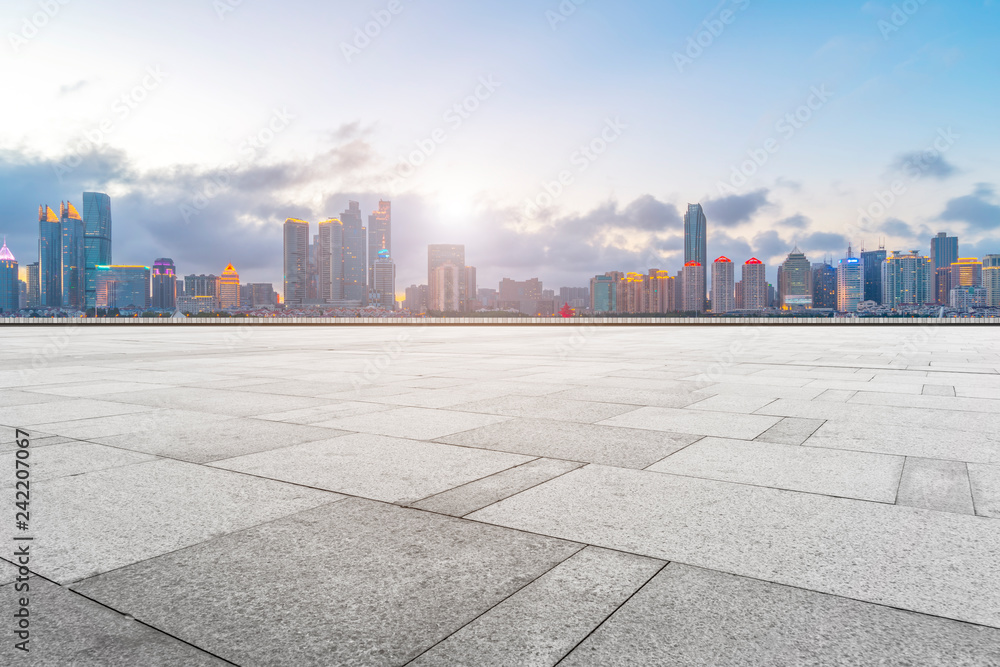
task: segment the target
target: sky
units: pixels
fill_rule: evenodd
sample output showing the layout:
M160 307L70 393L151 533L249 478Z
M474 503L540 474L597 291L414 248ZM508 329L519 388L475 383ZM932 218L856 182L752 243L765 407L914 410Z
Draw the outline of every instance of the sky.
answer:
M382 198L393 201L393 252L397 265L397 291L426 282L426 245L461 243L482 287L496 287L501 278L540 278L547 288L588 285L591 276L609 271L679 270L683 263L682 216L688 203L702 203L708 218L708 253L741 263L753 255L768 263L768 277L796 244L813 261L844 258L848 246L928 253L930 237L940 231L959 236L962 256L1000 253L1000 133L996 132L1000 95L1000 0L878 2L521 0L351 0L175 0L166 4L115 0L7 0L0 22L0 232L22 264L37 260L37 205L81 204L83 190L112 195L115 263L150 264L158 257L173 257L180 273L219 273L232 261L244 282L282 282L281 225L289 216L317 222L340 215L354 199L370 213Z

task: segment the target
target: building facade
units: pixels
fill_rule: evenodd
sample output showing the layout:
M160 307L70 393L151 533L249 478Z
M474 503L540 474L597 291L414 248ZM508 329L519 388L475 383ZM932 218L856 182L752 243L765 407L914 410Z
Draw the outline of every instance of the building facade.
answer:
M921 256L915 251L905 254L895 250L883 263L883 281L884 291L882 304L894 308L904 305L914 306L930 303L936 300L933 288L932 265L929 257Z
M683 278L683 290L684 294L682 307L685 312L703 313L705 309L705 265L695 261L686 262L682 270Z
M155 310L172 310L176 309L177 285L177 277L175 264L171 258L158 258L153 264L151 276L151 286L152 290L151 307Z
M359 202L350 201L348 208L340 216L343 226L343 257L344 299L348 301L358 301L366 306L368 294L368 261L366 249L367 240L366 236L367 230L363 223Z
M948 267L959 260L959 246L957 237L949 237L945 232L941 232L931 239L930 257L932 268L932 272L936 272L939 268Z
M864 277L864 300L882 304L883 295L882 270L882 263L887 259L887 253L883 247L878 250L872 251L862 250L861 255Z
M391 201L380 200L378 209L373 212L368 218L368 250L369 284L375 284L375 262L380 259L380 251L386 251L392 258L391 228Z
M241 286L238 273L231 262L223 272L219 282L219 301L221 309L236 309L240 307L241 301Z
M49 206L39 206L39 307L48 308L58 308L62 306L62 244L60 218Z
M803 253L796 247L788 256L781 266L779 283L780 289L781 307L785 309L811 308L813 295L812 280L812 265Z
M438 296L444 293L436 282L437 278L436 269L446 264L462 268L458 286L460 303L465 302L465 289L461 283L465 276L464 268L466 265L464 245L441 244L428 245L428 299L427 310L438 312L444 311L443 304L437 301Z
M119 308L149 309L150 305L150 284L151 268L144 266L122 265L96 266L97 282L96 307L104 309Z
M701 204L689 204L684 217L684 238L685 250L684 257L685 265L691 262L695 262L701 265L704 273L708 264L707 257L707 220ZM684 286L685 302L687 298L688 289ZM699 313L704 310L704 306L697 309ZM704 302L707 291L702 297ZM707 287L702 281L702 288Z
M85 309L86 278L85 265L85 224L82 217L74 206L68 202L60 204L61 267L62 307L79 311Z
M711 302L713 313L729 313L736 310L735 293L735 277L734 264L729 258L722 256L714 261L712 269Z
M835 268L827 263L813 263L813 308L837 310L837 276Z
M951 264L951 284L952 288L959 287L983 287L983 263L977 258L960 258L955 262Z
M20 283L17 259L8 248L5 239L0 250L0 313L10 313L20 309Z
M864 299L864 276L863 267L860 259L854 257L849 247L847 257L838 262L837 271L837 310L841 312L857 312L858 306Z
M291 218L286 220L283 230L284 238L284 262L283 297L286 307L294 308L303 306L306 302L308 277L309 223L305 221Z
M769 306L768 295L768 285L766 279L766 266L762 261L756 258L751 258L742 266L741 287L743 303L741 308L752 311L763 311Z
M88 308L96 306L96 266L113 265L112 244L112 226L111 199L107 194L94 192L83 192L83 218L85 226L85 300Z
M990 254L985 257L983 261L983 284L986 291L986 305L989 307L1000 307L1000 255L996 254Z
M374 292L377 296L381 308L385 310L394 311L396 307L395 289L396 267L387 249L382 249L374 265Z

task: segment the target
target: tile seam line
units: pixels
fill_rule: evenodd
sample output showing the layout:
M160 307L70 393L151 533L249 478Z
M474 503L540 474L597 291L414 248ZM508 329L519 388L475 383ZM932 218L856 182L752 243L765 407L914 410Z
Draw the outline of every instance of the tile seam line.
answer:
M546 457L536 456L527 461L509 467L459 485L430 495L407 504L403 507L411 507L416 504L424 502L450 492L458 490L488 479L522 468ZM436 444L448 444L446 443L433 443Z
M555 663L552 667L557 667L581 646L613 617L619 611L644 589L662 572L671 564L671 561L667 561L640 586L610 613L603 619L582 639L578 642Z
M515 493L483 506L465 513L458 518L463 518L469 514L486 508L508 499L557 479L565 475L585 467L590 464L584 463L576 468L562 472L560 474L548 479L537 483L527 488L519 490ZM535 460L542 460L543 457Z
M556 563L525 584L479 614L415 656L406 662L402 663L403 667L409 665L438 646L442 644L455 635L504 603L562 565L579 554L590 546L584 543L574 542L569 542L580 546L575 551L565 558Z

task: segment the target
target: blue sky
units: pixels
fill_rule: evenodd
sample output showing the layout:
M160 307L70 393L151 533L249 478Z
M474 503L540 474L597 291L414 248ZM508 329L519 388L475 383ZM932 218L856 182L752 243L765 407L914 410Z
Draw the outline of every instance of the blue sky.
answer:
M280 224L291 216L317 221L341 212L353 198L372 211L380 198L392 198L399 288L423 281L427 243L466 243L468 261L479 268L480 286L494 287L501 278L541 278L548 287L584 285L592 274L612 270L678 269L682 263L679 214L689 202L702 201L709 217L709 254L743 261L755 254L773 267L797 243L813 260L886 237L889 250L927 249L929 236L943 230L960 236L963 254L1000 253L997 131L1000 7L995 1L866 3L720 2L429 2L415 0L348 2L185 0L148 6L111 0L52 0L47 18L38 1L11 0L0 20L0 87L8 93L0 110L0 228L23 263L37 259L35 209L95 189L113 194L116 262L145 263L170 255L183 273L219 272L232 261L246 280L281 282ZM356 40L367 26L374 37Z

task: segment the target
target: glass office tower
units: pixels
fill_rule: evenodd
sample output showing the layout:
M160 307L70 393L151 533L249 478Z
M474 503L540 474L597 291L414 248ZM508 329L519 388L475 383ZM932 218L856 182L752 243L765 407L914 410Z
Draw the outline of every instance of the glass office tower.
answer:
M86 307L91 308L96 305L96 296L97 280L96 267L110 265L112 261L112 222L110 197L105 193L83 192L83 218L85 229L84 247L85 261L85 299Z

